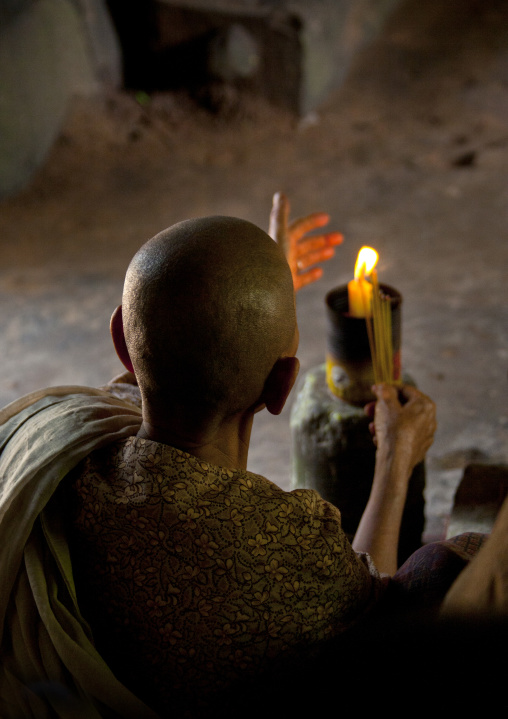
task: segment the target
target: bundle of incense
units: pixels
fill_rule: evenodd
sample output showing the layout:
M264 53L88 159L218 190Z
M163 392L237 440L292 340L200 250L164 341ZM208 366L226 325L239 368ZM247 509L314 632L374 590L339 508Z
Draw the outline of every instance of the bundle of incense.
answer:
M374 375L374 380L376 384L381 382L394 384L393 369L393 352L390 297L382 293L378 283L376 270L371 271L371 280L373 287L371 307L372 311L370 315L366 317L366 322Z

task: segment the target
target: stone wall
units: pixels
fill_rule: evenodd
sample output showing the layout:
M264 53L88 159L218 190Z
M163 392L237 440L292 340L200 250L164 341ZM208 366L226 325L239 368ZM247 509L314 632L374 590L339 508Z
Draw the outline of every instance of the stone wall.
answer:
M0 197L12 194L24 186L44 160L60 130L73 95L96 93L104 84L118 86L121 80L121 60L118 42L109 16L102 0L2 0L0 7Z
M205 83L213 76L223 82L237 82L265 96L268 100L302 116L317 107L343 80L354 56L380 29L385 18L401 0L127 0L0 0L0 198L16 192L26 184L45 159L63 124L72 95L93 93L106 86L120 86L123 76L133 75L131 85L140 89L169 89L172 84Z
M154 0L153 16L159 19L149 44L158 54L154 66L159 69L163 67L169 78L172 72L171 60L175 71L187 64L183 53L179 56L175 50L177 45L192 47L197 56L200 36L203 43L208 42L213 66L220 67L224 76L237 74L243 85L248 76L252 88L263 93L270 101L286 107L300 115L304 115L318 106L343 80L356 53L378 33L386 18L401 0ZM242 68L249 69L249 57L251 73L240 78ZM111 5L121 8L122 0L110 0ZM140 56L137 68L143 62Z

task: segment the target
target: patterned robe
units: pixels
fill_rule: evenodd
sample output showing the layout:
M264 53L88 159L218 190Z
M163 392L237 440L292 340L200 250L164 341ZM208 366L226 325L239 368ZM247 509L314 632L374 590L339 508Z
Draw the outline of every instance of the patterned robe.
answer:
M146 439L131 437L90 454L67 479L62 491L69 520L69 537L80 606L91 625L96 643L117 676L143 699L160 710L175 706L175 694L204 694L227 686L235 679L260 668L266 661L318 642L350 626L369 609L384 587L368 556L355 553L342 531L339 511L312 490L284 491L261 475L210 465L183 451Z

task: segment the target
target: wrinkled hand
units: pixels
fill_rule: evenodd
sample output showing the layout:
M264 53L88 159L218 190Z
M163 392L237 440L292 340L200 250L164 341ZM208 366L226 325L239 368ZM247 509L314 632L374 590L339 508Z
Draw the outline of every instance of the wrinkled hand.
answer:
M321 268L311 266L331 258L334 254L336 246L342 243L343 237L339 232L331 232L304 238L308 233L327 224L330 218L327 213L314 213L289 223L290 204L287 198L282 192L277 192L274 196L270 217L269 234L281 247L285 254L292 273L295 292L320 278L323 272Z
M411 469L424 459L426 453L432 444L435 431L437 426L435 405L432 400L414 387L406 385L398 389L387 384L379 384L372 388L378 400L367 405L365 411L373 420L370 425L378 451L381 447L391 450L401 452L407 459Z

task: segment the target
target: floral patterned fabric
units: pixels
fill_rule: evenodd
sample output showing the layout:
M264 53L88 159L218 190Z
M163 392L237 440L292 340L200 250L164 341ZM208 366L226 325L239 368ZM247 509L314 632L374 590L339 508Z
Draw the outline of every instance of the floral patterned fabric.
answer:
M259 475L210 465L178 449L132 436L91 454L64 483L66 513L69 519L69 537L80 607L91 625L98 648L122 682L158 709L174 707L174 696L180 692L204 693L227 685L234 679L292 648L309 645L343 630L363 614L384 586L368 556L355 554L342 530L339 511L310 489L286 492Z

